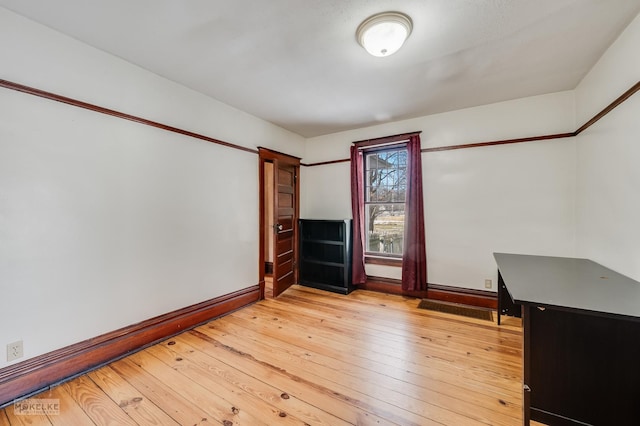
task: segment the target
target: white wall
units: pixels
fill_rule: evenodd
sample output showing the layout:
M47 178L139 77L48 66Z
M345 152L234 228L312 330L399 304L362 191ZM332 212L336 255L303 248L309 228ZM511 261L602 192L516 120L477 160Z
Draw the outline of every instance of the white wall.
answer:
M258 156L6 89L0 91L0 346L23 339L26 359L139 321L253 285L258 283ZM301 156L304 149L301 137L192 91L0 8L0 36L1 78L104 106L252 148L259 145ZM2 354L0 367L7 365Z
M351 218L350 171L350 162L331 164L321 166L301 167L301 208L300 217L310 219L340 219Z
M640 94L638 92L580 135L577 142L577 184L576 227L577 231L576 250L578 256L589 258L632 278L640 281L640 168L639 164L640 156ZM577 115L583 121L599 111L640 80L640 56L637 49L640 44L640 15L631 24L607 51L576 89Z
M574 254L575 144L572 138L520 144L426 153L422 153L423 167L428 274L430 283L484 289L484 279L498 280L492 253L498 251L569 256ZM422 148L453 145L539 135L569 132L575 129L573 92L562 92L456 111L315 138L308 140L304 162L309 163L348 158L351 141L421 130ZM304 168L302 178L302 217L329 218L351 218L349 174L349 162ZM369 275L400 278L399 268L367 265Z

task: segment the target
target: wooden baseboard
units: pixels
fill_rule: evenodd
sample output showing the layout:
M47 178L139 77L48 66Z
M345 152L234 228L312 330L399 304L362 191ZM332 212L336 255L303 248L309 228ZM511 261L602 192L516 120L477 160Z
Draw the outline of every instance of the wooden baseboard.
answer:
M371 276L367 276L366 283L357 285L356 288L360 289L380 292L407 296L421 298L426 298L428 293L423 291L411 292L402 290L400 280L382 277Z
M445 301L449 302L493 309L497 311L497 293L483 290L468 289L450 286L435 284L428 284L428 299Z
M368 276L365 284L357 286L358 288L368 290L388 293L420 298L424 298L487 308L497 309L497 293L487 291L461 288L457 287L435 284L428 284L428 291L402 291L400 280L381 277Z
M102 365L174 335L258 301L260 297L260 285L256 285L235 292L193 305L68 346L4 368L0 370L0 408L16 399L47 388L49 386Z

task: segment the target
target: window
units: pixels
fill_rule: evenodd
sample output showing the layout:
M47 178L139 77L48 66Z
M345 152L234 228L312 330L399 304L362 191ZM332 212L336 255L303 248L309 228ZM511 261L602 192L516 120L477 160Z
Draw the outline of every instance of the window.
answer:
M367 254L402 258L404 239L405 200L407 185L407 147L395 145L394 147L389 147L364 150L364 208L366 236L365 249Z
M425 246L424 211L422 191L422 168L420 132L414 132L354 142L350 149L351 177L351 199L353 223L352 280L354 284L364 284L368 280L364 263L374 263L402 267L402 291L423 291L427 289L426 251Z

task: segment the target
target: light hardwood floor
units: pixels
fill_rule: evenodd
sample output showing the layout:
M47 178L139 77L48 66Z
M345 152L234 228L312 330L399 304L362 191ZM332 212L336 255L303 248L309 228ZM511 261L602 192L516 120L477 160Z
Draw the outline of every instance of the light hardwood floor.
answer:
M272 276L265 276L265 298L273 298L273 280Z
M491 322L417 309L418 300L360 290L344 296L294 285L277 299L268 299L187 332L42 393L38 398L60 399L60 415L40 416L16 415L13 405L0 412L0 426L31 424L76 425L106 424L129 425L280 425L345 425L349 424L378 425L521 425L521 330L515 320L499 327Z

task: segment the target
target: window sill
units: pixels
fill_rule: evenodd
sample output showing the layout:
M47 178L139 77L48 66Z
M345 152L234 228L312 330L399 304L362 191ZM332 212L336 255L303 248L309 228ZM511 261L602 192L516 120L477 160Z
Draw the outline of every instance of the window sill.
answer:
M392 266L401 267L402 265L402 258L375 256L365 255L365 264L372 264L388 266Z

